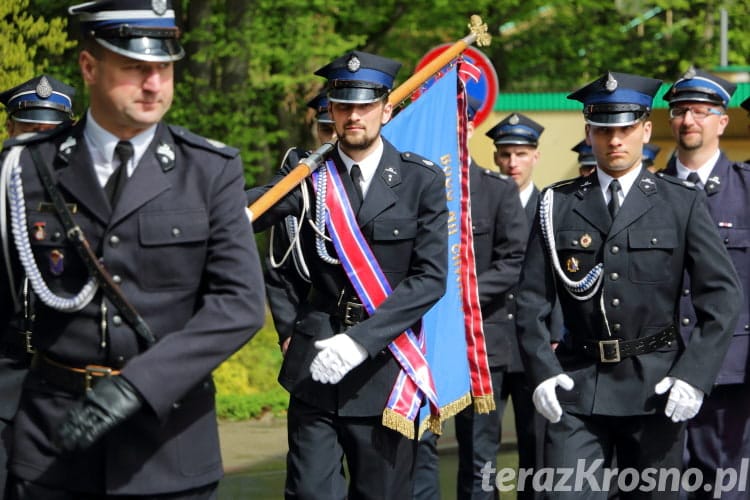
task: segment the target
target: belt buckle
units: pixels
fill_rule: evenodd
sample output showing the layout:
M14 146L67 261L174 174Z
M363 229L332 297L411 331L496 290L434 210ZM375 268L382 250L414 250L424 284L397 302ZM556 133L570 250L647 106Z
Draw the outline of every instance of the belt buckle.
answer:
M603 363L616 363L621 361L619 339L615 339L613 340L600 340L598 343L599 348L600 360ZM614 346L614 356L610 356L611 352L606 347Z
M95 377L108 377L112 376L113 369L109 367L105 366L97 365L87 365L85 368L85 390L88 391L92 389L92 382Z
M358 323L361 319L361 306L362 305L350 302L346 302L344 305L343 323L348 326L352 326Z

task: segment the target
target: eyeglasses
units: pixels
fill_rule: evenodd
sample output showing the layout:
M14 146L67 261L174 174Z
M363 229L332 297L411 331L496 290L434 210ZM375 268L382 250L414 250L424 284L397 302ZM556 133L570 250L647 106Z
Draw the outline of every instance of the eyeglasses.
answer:
M687 112L690 111L695 121L702 121L710 115L722 116L723 112L713 108L704 108L682 107L669 108L669 115L670 119L680 118L684 117Z

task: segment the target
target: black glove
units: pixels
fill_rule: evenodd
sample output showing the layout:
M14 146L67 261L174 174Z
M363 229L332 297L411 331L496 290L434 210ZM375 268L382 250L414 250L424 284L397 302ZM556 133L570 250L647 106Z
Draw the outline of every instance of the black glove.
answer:
M92 390L87 391L84 399L68 411L65 419L58 429L55 438L55 443L64 451L81 451L87 449L107 432L124 421L138 411L142 405L142 401L134 387L121 376L112 376L99 381Z

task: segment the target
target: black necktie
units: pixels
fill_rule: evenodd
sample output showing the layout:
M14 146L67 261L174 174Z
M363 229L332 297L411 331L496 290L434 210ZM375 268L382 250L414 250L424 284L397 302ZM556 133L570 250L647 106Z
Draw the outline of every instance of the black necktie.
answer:
M699 176L696 172L691 172L687 177L687 181L694 183L699 189L703 189L703 184Z
M618 193L621 188L619 181L617 179L613 179L609 185L610 196L610 200L608 204L608 208L612 219L614 219L620 207L620 203Z
M134 154L134 146L128 141L120 141L116 146L114 152L115 157L119 160L119 164L110 176L105 185L105 190L110 200L110 205L114 207L124 186L128 178L127 171L127 167L130 160Z
M355 164L351 166L350 175L354 184L360 203L363 201L362 184L361 186L362 178L362 174L359 165Z

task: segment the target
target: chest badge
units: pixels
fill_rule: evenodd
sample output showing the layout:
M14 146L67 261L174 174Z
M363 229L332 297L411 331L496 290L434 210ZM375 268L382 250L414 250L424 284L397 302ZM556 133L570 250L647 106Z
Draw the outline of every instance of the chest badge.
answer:
M593 240L590 234L584 233L581 237L579 241L581 247L584 248L588 248L591 244Z
M578 259L574 257L569 257L566 262L566 270L570 273L575 273L579 271L580 269L580 265Z
M49 268L51 274L58 276L62 274L64 269L64 255L62 251L58 249L54 249L49 252L48 256Z
M33 230L33 236L34 240L38 241L42 241L46 239L46 232L45 228L46 226L46 222L34 222L33 225L34 229Z

